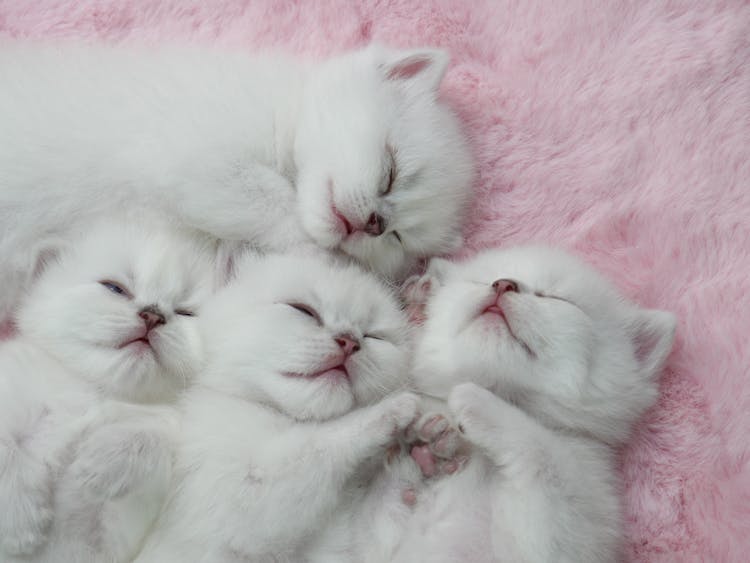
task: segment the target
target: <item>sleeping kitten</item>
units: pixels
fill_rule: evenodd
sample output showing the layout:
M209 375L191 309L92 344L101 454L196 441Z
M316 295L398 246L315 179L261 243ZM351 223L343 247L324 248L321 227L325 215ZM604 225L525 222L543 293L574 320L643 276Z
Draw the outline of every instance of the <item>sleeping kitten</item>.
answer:
M212 243L137 220L126 224L112 222L96 226L47 265L19 310L17 337L0 345L0 561L102 563L129 561L135 555L166 494L171 473L176 414L169 406L200 366L202 354L195 313L212 290L214 272Z
M416 348L413 375L417 389L429 396L447 401L447 411L428 412L415 426L418 442L410 453L426 474L434 473L441 458L455 457L459 446L471 455L463 470L457 472L456 458L444 473L456 473L420 483L405 458L389 476L391 488L382 487L362 505L353 533L358 544L356 561L433 562L607 562L619 560L623 530L613 451L629 438L634 424L658 398L657 377L671 349L676 321L670 313L640 308L622 298L612 286L589 267L563 252L539 247L484 251L462 264L433 259L424 278L408 282L406 295L415 307L425 306L425 320ZM407 485L413 487L410 510L403 509L402 493Z
M417 396L406 393L385 397L402 386L408 342L407 325L394 297L377 281L356 268L313 256L278 255L244 262L237 279L210 302L202 319L209 367L184 398L180 446L171 497L137 561L159 563L249 561L301 561L296 551L311 538L360 481L367 481L371 467L378 468L385 448L394 441L394 433L406 427L416 416Z
M26 251L85 218L140 202L222 239L251 242L262 249L281 249L310 240L324 248L344 252L386 276L397 276L418 258L457 249L473 171L466 143L453 114L436 97L448 60L447 54L437 49L394 50L375 45L312 64L273 54L255 57L188 50L128 51L101 46L48 48L7 42L0 51L0 128L7 142L0 143L0 287L0 320L10 311L31 270Z

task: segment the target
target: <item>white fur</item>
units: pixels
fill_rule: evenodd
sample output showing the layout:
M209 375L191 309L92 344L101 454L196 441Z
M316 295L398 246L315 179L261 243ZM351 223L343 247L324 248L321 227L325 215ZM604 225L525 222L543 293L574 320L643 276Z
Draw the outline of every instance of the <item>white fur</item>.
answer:
M407 323L395 299L380 283L353 266L338 264L324 257L283 255L249 259L242 264L237 278L214 298L202 320L208 355L208 368L184 399L182 429L173 494L137 562L298 561L297 550L316 535L316 531L370 471L380 466L385 446L394 441L394 432L405 427L416 415L417 397L407 393L382 398L403 386L408 342ZM350 380L333 374L308 376L342 360L336 338L342 334L357 340L362 348L344 360ZM320 322L289 304L310 306L319 313Z
M142 204L226 240L247 240L262 248L282 248L311 239L322 247L341 250L386 275L397 275L417 257L447 252L458 245L472 167L456 119L437 98L437 89L448 62L446 54L436 50L399 51L373 46L313 64L274 54L255 56L182 49L139 50L91 46L42 47L6 42L0 50L0 129L5 140L0 145L0 284L4 289L0 305L0 319L9 313L35 264L30 249L43 250L47 239L63 235L69 226L109 209ZM331 205L360 227L377 210L386 220L386 232L378 237L357 233L346 238ZM381 196L390 168L389 145L398 167L391 194ZM392 233L399 232L403 246Z
M426 274L417 284L426 292L426 319L417 344L413 373L417 390L448 403L441 411L462 431L472 456L463 471L420 484L407 457L381 478L390 482L362 505L353 530L355 561L440 562L607 562L619 560L623 530L613 450L627 440L635 422L656 401L658 374L672 346L675 321L670 313L641 309L621 297L611 285L585 264L559 251L537 247L485 251L462 264L433 259ZM499 298L508 325L497 314L481 314L496 298L491 284L498 279L513 279L520 289ZM406 485L418 491L415 508L405 511L399 493Z
M109 563L129 561L135 555L166 494L171 473L176 414L168 405L201 365L202 355L196 318L176 314L174 310L197 309L214 288L213 243L138 220L125 225L118 222L94 226L47 265L19 311L19 335L0 349L0 562ZM151 330L151 350L138 344L122 345L141 333L144 324L138 314L143 306L158 306L167 322ZM117 294L101 284L101 280L115 280L129 291L129 296Z

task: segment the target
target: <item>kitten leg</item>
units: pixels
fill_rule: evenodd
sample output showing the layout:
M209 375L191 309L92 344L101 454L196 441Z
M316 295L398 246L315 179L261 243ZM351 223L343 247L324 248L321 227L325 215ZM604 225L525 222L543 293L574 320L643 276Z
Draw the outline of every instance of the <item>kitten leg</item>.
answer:
M171 471L173 441L168 433L146 425L128 424L110 424L100 427L84 439L69 470L74 482L81 492L97 499L112 499L124 496L156 476L161 476Z
M425 311L426 305L434 285L432 277L427 274L410 276L403 284L400 292L403 300L406 306L406 311L408 316L411 321L417 324L423 323L425 319Z
M12 436L0 438L0 523L0 549L10 555L30 555L45 542L53 517L52 471L42 460L34 459Z
M250 241L264 249L283 250L293 245L310 243L296 215L296 195L289 181L272 169L257 163L247 163L233 171L223 172L205 183L195 180L174 191L176 198L172 203L188 224L222 239Z
M264 454L263 470L252 483L253 501L236 505L237 514L225 518L225 522L233 522L228 549L256 558L261 555L292 548L301 538L307 538L339 503L339 498L346 482L366 460L384 452L385 448L396 439L395 434L403 429L415 418L419 401L415 395L405 393L385 400L377 404L357 410L338 419L321 424L301 425L278 437L273 450ZM264 523L249 529L244 523Z
M462 384L453 389L448 403L467 439L485 452L497 468L492 494L492 539L494 553L503 560L534 562L558 561L562 563L573 563L616 560L619 547L619 506L609 453L602 445L586 439L556 434L519 409L474 384Z
M456 419L459 429L470 442L483 449L499 465L507 466L512 463L523 463L529 455L535 454L533 446L540 439L547 439L549 431L516 407L504 401L489 391L470 382L456 386L451 393L448 403Z

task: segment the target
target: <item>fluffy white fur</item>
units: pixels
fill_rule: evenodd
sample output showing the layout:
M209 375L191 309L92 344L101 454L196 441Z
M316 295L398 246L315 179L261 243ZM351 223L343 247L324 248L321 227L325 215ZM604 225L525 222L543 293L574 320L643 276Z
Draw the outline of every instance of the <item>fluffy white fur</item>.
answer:
M251 561L299 561L302 547L314 539L320 527L370 473L381 466L385 448L416 415L417 397L408 393L387 396L404 385L408 344L408 325L395 297L374 278L352 265L342 265L320 256L279 255L249 259L241 265L238 277L211 301L201 319L207 354L208 367L182 401L183 417L175 480L171 497L137 561L159 563Z
M610 284L585 264L559 251L538 247L485 251L462 264L433 259L425 276L408 284L407 293L417 307L426 304L426 319L417 343L413 373L417 390L448 403L446 408L427 414L415 425L420 438L418 448L429 447L436 458L453 456L460 430L471 457L462 471L419 484L407 459L398 461L360 510L352 536L358 543L355 561L440 562L563 562L578 563L616 561L621 557L622 528L618 481L614 465L614 448L626 441L636 420L656 401L659 370L671 349L676 321L670 313L642 309L622 298ZM413 509L405 507L400 494L407 485L417 493Z
M138 221L127 224L112 223L95 226L47 266L21 306L18 319L19 336L0 347L0 562L109 563L129 561L135 555L168 490L176 415L168 405L201 365L202 351L195 313L213 289L215 244L168 228ZM147 333L145 319L155 319L162 317Z
M41 47L7 42L0 51L0 128L6 141L0 145L0 284L4 289L0 304L0 319L9 311L32 269L27 252L87 216L136 203L147 205L223 239L249 241L262 248L282 248L310 239L324 248L341 250L388 276L400 274L417 257L442 253L457 248L472 169L465 142L454 116L436 97L449 58L443 51L427 49L397 51L375 45L314 63L274 54L255 56L184 49L145 51L83 46Z

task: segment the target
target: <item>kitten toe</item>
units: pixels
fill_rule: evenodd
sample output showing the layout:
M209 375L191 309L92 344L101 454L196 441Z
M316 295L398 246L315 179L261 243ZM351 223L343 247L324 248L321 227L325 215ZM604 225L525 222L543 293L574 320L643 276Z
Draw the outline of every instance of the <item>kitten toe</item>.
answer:
M433 454L442 459L451 459L456 455L461 446L462 442L460 434L456 428L452 427L448 427L437 438L428 444Z
M433 441L440 437L449 427L449 422L445 417L440 414L432 414L424 417L417 423L417 437L421 440L428 443Z

